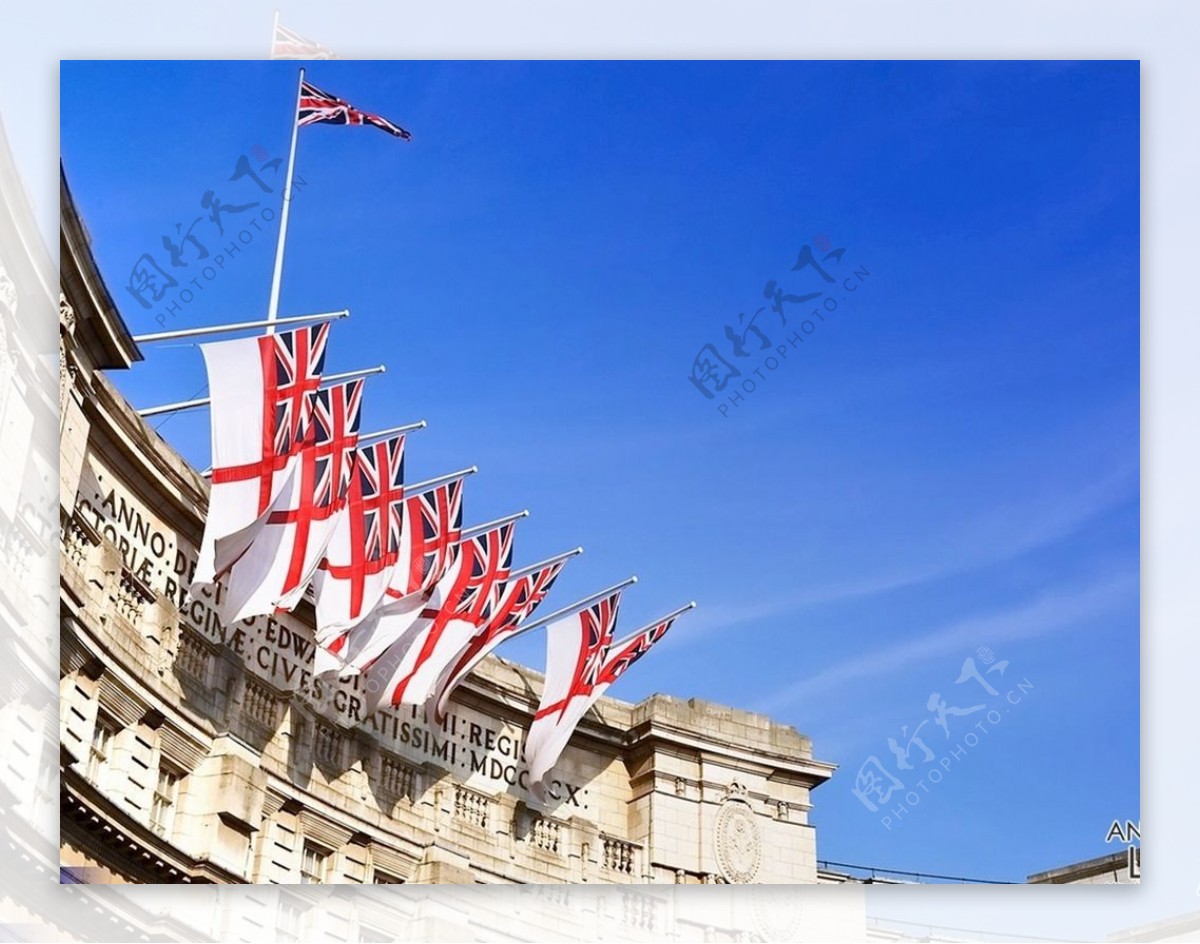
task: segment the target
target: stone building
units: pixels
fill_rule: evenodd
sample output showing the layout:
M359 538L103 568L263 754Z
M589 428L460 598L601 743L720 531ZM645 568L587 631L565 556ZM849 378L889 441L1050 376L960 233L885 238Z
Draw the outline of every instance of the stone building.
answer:
M1122 850L1084 861L1032 874L1026 880L1030 884L1140 884L1140 845L1130 845Z
M131 369L142 356L98 270L65 179L61 184L60 425L61 624L60 671L61 860L73 881L115 883L817 883L816 833L809 821L811 791L829 778L834 767L814 759L810 741L791 727L752 713L692 699L655 695L635 705L606 697L587 715L551 776L548 807L538 808L528 796L520 746L541 690L537 672L491 657L457 693L445 724L434 729L413 711L387 711L363 719L358 682L313 679L312 607L305 603L293 614L222 627L207 599L188 599L184 590L200 538L208 485L128 404L105 373Z

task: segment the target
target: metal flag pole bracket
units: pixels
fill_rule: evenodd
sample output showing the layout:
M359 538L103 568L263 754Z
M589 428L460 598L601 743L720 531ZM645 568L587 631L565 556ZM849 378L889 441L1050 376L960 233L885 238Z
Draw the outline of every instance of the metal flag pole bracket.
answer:
M184 401L138 410L137 415L143 418L147 418L165 413L176 412L207 406L211 403L211 397L206 397L192 400ZM324 376L321 381L321 386L325 387L336 382L370 376L386 372L386 365L379 365L375 367Z
M228 333L255 328L320 321L330 321L349 317L350 312L349 308L336 311L288 317L271 320L262 320L161 332L134 336L133 340L137 345L213 334Z

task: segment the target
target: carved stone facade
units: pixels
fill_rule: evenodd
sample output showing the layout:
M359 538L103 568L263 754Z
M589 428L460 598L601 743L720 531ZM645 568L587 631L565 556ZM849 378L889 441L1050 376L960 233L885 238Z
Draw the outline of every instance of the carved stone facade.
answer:
M65 181L62 190L61 361L64 373L60 484L61 742L62 862L83 881L266 883L594 883L817 882L815 831L808 821L810 794L834 769L814 759L807 737L766 717L700 701L656 695L636 705L605 698L586 717L551 776L545 809L529 795L520 750L543 682L537 673L501 659L489 658L457 693L445 724L434 727L415 711L388 711L364 719L356 681L332 683L313 678L312 609L224 628L206 598L189 599L184 591L200 536L207 491L205 480L139 418L104 373L128 369L141 356L100 277Z

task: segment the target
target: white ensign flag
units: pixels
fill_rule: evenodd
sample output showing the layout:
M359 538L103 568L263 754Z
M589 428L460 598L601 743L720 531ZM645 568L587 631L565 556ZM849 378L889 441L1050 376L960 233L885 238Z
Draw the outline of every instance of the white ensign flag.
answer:
M212 476L205 528L191 589L212 584L247 549L295 469L323 368L329 328L328 322L284 333L201 345L211 394Z

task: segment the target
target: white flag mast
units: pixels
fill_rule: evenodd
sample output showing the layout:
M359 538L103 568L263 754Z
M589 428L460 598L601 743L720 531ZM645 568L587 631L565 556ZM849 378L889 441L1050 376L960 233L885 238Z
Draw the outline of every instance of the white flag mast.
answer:
M673 620L695 608L697 604L694 600L687 604L645 625L610 644L609 651L619 650L623 646L634 640L637 636L650 630L662 624Z
M527 517L531 514L527 508L520 512L511 514L461 531L460 536L460 541L465 541L494 529Z
M268 311L266 333L271 335L274 331L273 324L277 319L283 262L290 206L292 199L293 179L299 123L299 112L305 71L302 66L299 71L295 108L292 114L292 132L287 173L283 196L283 201Z
M138 416L145 418L165 413L175 412L207 406L211 403L211 397L205 397L186 401L182 401L143 409L137 411ZM323 376L320 383L321 387L327 387L336 382L381 374L386 372L386 365L379 365L374 367Z
M293 324L327 320L331 321L349 317L350 313L349 309L343 309L338 311L264 320L260 320L169 331L133 336L134 343L142 344L215 334L228 333L274 325Z
M583 553L584 548L580 546L533 564L527 565L511 572L509 576L510 580L514 580L536 572L542 569L577 556Z
M506 641L524 633L580 611L600 600L617 592L637 583L639 579L635 574L625 580L596 593L590 595L568 606L562 608L546 616L525 625L521 625L514 631L505 637Z
M428 422L423 419L416 422L364 434L359 434L357 438L357 445L362 446L371 441L421 430L427 428ZM212 468L210 467L200 473L202 477L209 478L212 474Z

